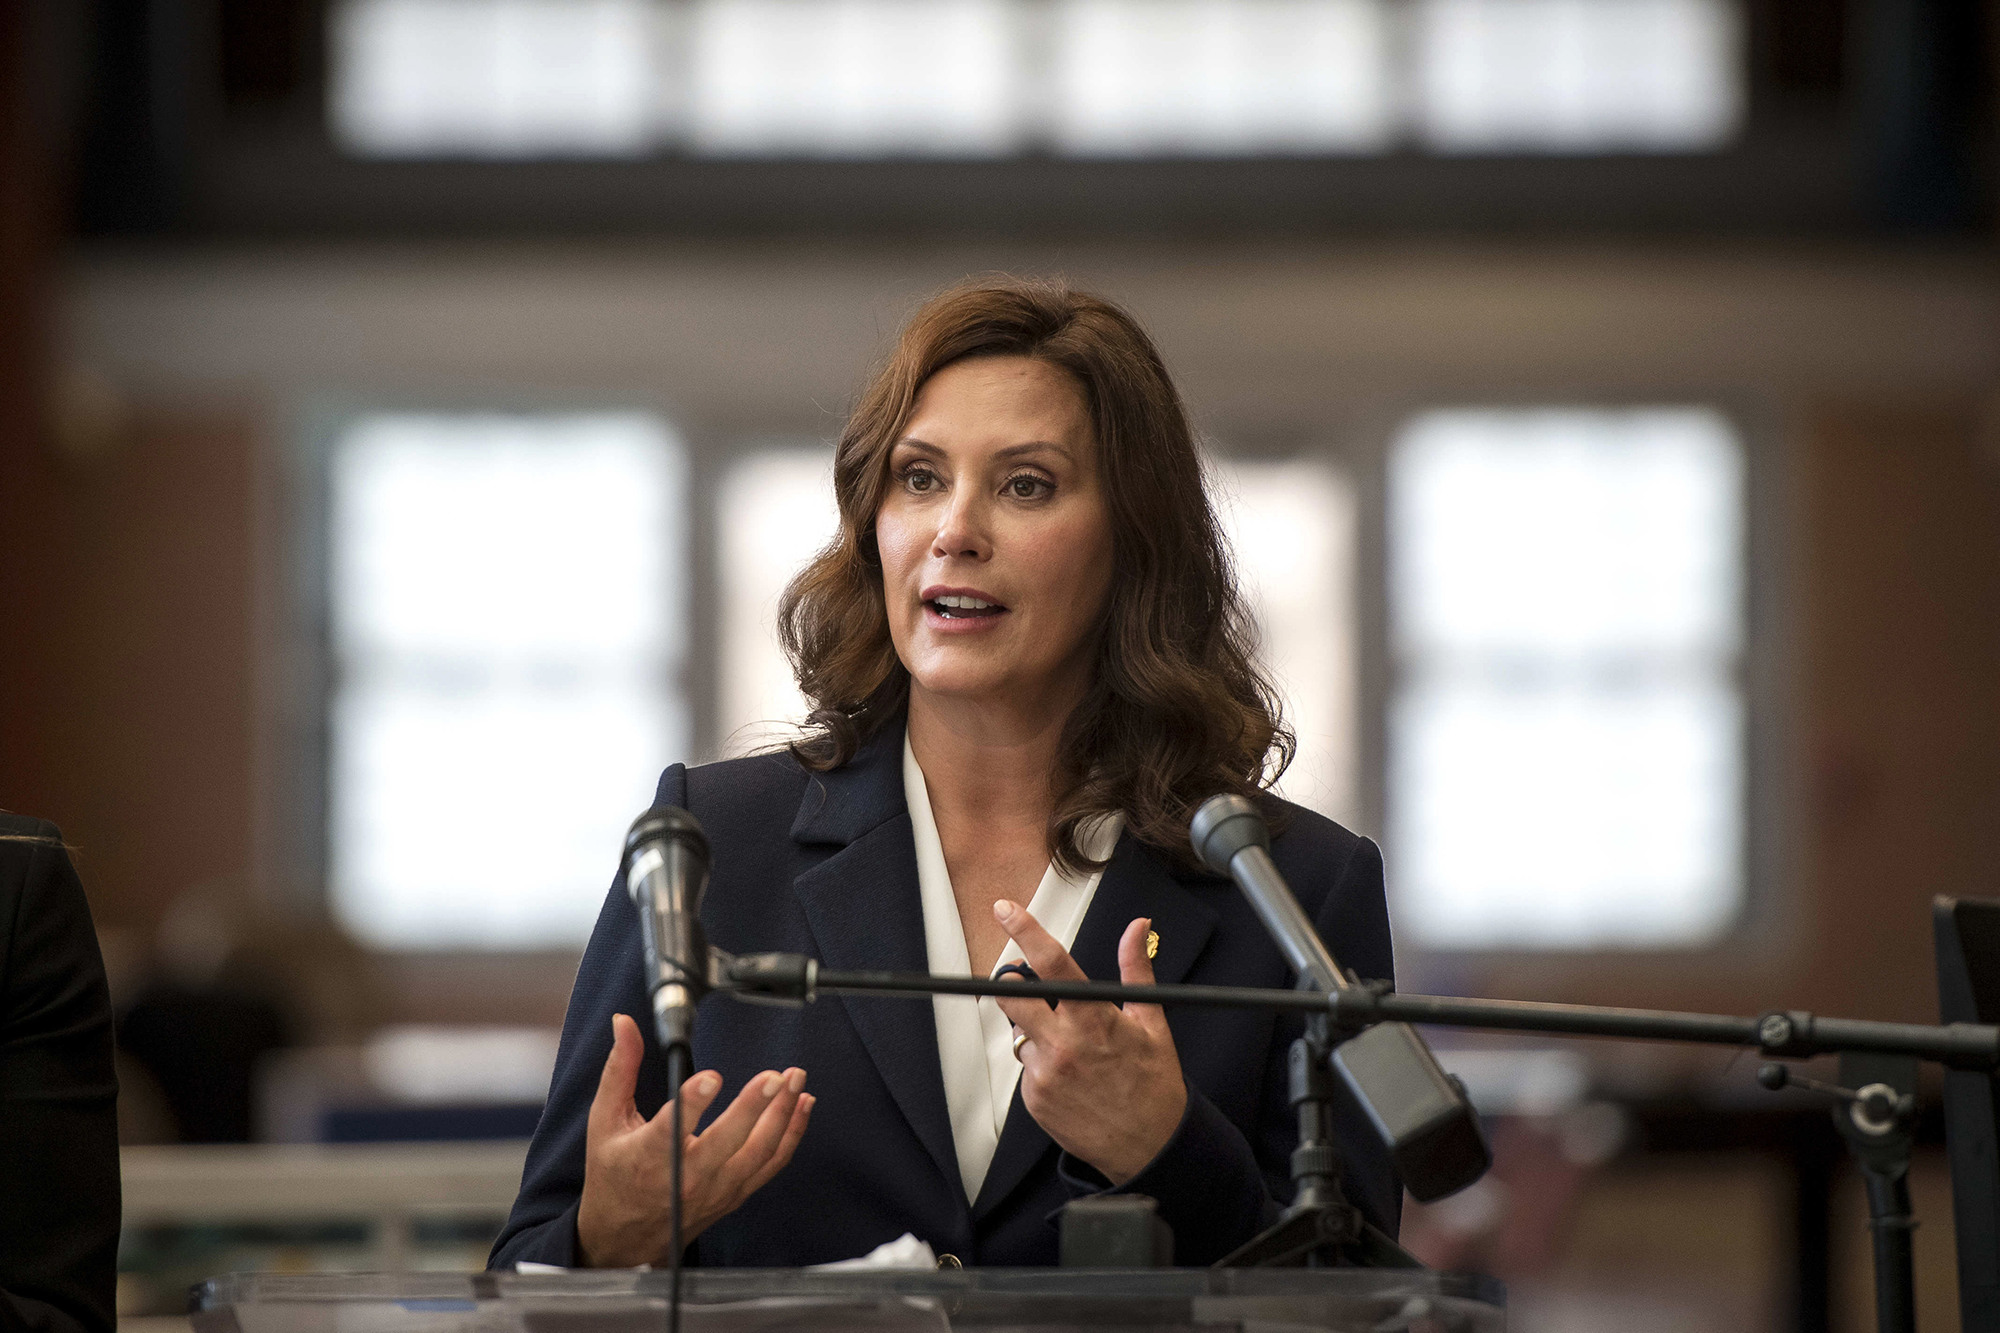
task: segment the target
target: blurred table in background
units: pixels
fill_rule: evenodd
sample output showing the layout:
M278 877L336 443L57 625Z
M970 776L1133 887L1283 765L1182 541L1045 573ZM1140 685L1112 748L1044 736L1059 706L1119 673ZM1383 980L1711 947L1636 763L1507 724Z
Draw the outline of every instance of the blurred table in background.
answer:
M480 1269L517 1193L527 1143L513 1140L470 1142L127 1146L121 1150L124 1193L119 1302L121 1315L176 1314L185 1310L187 1288L220 1272L437 1271Z

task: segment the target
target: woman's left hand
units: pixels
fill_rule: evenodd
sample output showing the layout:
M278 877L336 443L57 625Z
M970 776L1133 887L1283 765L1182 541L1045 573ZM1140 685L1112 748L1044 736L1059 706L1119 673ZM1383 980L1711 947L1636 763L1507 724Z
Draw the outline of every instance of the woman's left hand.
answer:
M997 1002L1027 1041L1020 1044L1022 1098L1027 1111L1062 1149L1093 1166L1115 1185L1122 1185L1146 1166L1171 1139L1182 1119L1187 1089L1170 1030L1159 1005L1064 1001L1052 1010L1044 999L1001 999ZM1045 980L1089 980L1067 951L1022 906L1003 899L994 905L995 916L1037 974ZM1151 922L1143 918L1131 921L1118 944L1120 979L1124 984L1152 984L1155 976L1144 946Z

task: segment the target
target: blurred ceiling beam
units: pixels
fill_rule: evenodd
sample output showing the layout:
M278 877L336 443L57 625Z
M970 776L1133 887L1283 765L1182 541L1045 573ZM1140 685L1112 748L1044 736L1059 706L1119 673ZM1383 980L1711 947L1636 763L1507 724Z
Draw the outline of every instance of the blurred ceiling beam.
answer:
M2000 378L2000 262L1982 247L1896 256L1854 246L1450 246L1407 243L999 246L725 245L682 242L670 245L246 247L194 252L94 251L69 267L62 312L71 354L138 392L244 391L285 402L331 392L443 399L495 392L616 395L660 404L686 425L829 432L864 368L910 303L971 271L1057 272L1130 302L1157 334L1191 399L1216 422L1285 424L1318 432L1358 405L1423 395L1581 391L1745 393L1981 386Z

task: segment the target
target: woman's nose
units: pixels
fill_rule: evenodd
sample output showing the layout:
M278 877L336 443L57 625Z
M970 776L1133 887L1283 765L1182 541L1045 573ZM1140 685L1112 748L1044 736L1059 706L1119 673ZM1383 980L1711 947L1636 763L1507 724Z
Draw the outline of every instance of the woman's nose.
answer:
M963 557L978 560L990 558L992 550L985 509L978 498L961 492L946 509L934 540L933 555L939 558Z

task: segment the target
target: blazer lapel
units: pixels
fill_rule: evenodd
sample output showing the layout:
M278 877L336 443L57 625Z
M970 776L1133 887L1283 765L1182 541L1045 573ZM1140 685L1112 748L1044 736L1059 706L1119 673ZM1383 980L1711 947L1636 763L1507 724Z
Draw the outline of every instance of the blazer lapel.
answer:
M1098 886L1070 953L1091 980L1118 981L1117 943L1125 928L1136 917L1151 917L1160 947L1153 961L1156 982L1169 985L1181 981L1206 944L1218 921L1217 913L1171 873L1165 859L1127 834L1122 835ZM1018 1086L992 1161L973 1209L975 1218L982 1217L1010 1194L1055 1144L1026 1111Z
M825 966L837 970L928 971L922 907L913 839L901 778L902 726L888 724L846 767L818 776L804 797L791 833L802 844L833 844L841 849L796 878L793 885ZM842 1005L904 1117L959 1198L962 1188L943 1085L932 1006L919 998L839 996L817 1001Z
M1102 879L1070 953L1092 980L1118 981L1117 944L1132 919L1149 916L1160 941L1152 963L1157 984L1180 983L1206 944L1218 921L1218 914L1193 890L1176 877L1161 854L1124 833Z

